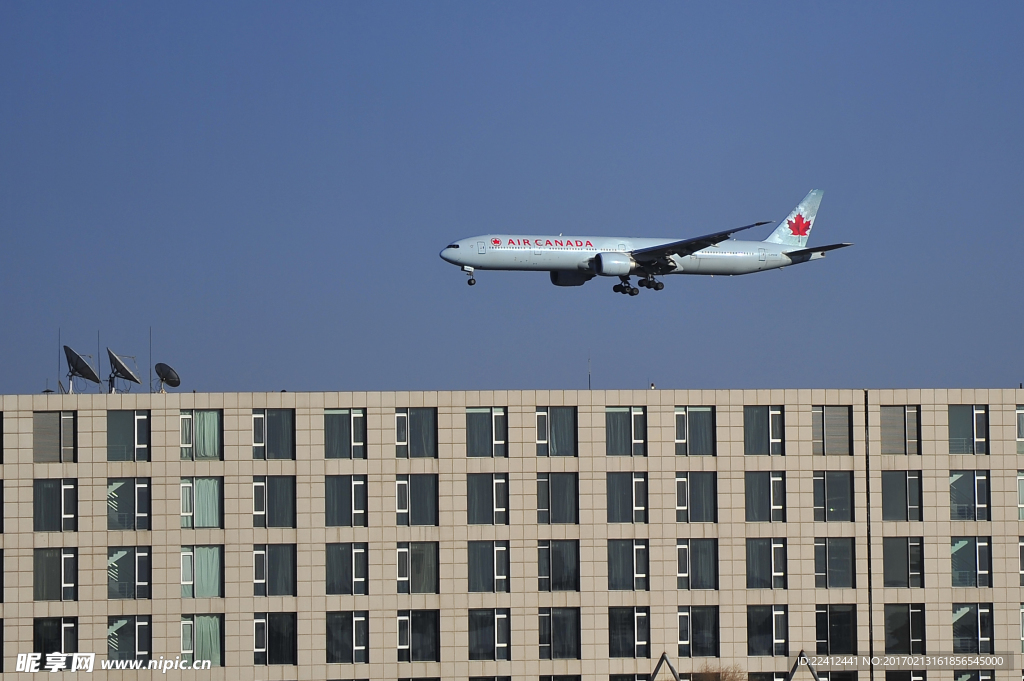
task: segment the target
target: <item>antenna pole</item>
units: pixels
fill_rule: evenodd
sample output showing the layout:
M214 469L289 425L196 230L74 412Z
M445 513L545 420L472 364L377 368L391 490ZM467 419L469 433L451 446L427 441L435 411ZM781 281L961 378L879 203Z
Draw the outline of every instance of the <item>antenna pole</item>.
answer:
M102 375L101 367L100 344L100 332L98 329L97 334L97 353L96 357L97 361L97 375ZM98 392L102 393L102 381L98 386Z
M591 359L589 353L588 354L588 391L592 389L591 386Z
M59 326L58 331L58 370L57 379L58 389L62 394L63 390L60 381L60 364L61 342L61 330Z
M152 359L152 325L149 328L149 383L150 393L152 393L152 374L153 370Z

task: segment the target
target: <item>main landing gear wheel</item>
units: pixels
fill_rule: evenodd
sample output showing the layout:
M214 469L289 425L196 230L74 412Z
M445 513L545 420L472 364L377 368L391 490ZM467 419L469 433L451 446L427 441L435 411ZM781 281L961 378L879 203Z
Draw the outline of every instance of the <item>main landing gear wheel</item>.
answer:
M624 288L622 284L615 284L613 287L613 291L617 293L625 293Z
M639 294L639 289L635 287L631 287L628 293L629 293L630 296L635 296Z
M664 289L664 285L665 286L663 282L655 282L654 285L654 289L659 291Z

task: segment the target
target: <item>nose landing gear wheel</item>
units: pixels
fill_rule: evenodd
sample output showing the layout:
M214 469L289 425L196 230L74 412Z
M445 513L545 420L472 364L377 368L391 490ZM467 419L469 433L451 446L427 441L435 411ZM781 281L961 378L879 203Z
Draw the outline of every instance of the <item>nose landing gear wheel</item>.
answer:
M475 278L469 278L467 282L469 286L473 286L477 283L476 282Z

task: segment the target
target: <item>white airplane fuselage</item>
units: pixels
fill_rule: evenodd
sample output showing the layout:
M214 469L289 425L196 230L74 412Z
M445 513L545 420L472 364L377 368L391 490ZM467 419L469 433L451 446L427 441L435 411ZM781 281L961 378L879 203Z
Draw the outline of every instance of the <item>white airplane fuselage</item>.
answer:
M592 260L600 253L620 253L627 255L633 251L673 243L672 239L621 237L530 236L496 235L491 234L459 240L443 250L440 256L449 263L480 270L567 271L589 272L593 270ZM739 275L787 266L794 263L785 253L802 249L798 247L759 241L746 241L727 239L714 246L703 249L686 256L670 255L675 268L665 274Z

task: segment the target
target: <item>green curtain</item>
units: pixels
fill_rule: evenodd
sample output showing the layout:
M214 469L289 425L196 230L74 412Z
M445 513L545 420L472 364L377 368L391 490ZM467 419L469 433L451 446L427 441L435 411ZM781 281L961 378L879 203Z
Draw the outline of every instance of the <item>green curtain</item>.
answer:
M222 666L221 655L221 615L196 615L194 630L195 634L194 655L195 660L210 660L213 666Z
M220 485L222 481L218 478L204 478L196 477L194 483L195 528L219 528L221 524L221 492Z
M196 598L214 598L222 596L221 580L222 570L221 566L222 560L220 546L196 546L194 550L195 567L194 572L194 590Z
M195 440L193 446L195 460L220 460L220 412L216 410L196 410L193 417L194 421Z

